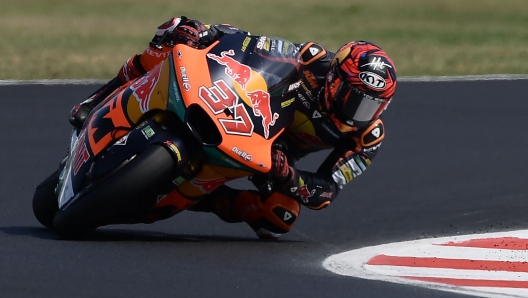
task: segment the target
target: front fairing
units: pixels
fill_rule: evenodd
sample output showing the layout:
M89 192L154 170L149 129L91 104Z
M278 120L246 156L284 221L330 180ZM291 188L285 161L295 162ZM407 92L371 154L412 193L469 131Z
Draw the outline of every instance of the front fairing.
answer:
M266 38L235 34L226 36L207 49L198 50L182 45L176 46L169 58L174 65L173 69L178 82L178 86L173 85L170 92L169 109L174 110L204 144L205 149L213 163L219 161L233 165L237 164L254 172L267 173L271 165L270 149L273 142L292 121L295 108L293 96L288 96L287 89L291 75L296 68L292 42L282 41L280 49L290 49L289 55L264 55ZM215 130L218 135L202 137L205 131Z

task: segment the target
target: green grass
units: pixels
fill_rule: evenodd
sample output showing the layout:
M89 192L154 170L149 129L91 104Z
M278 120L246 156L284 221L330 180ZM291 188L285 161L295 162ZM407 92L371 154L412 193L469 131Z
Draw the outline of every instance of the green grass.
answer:
M350 40L369 40L381 46L395 61L399 76L528 73L528 0L339 0L331 1L309 0L298 1L278 0L256 1L225 0L179 1L157 0L0 0L0 79L111 78L128 57L143 50L152 37L157 26L172 16L184 15L209 23L230 23L252 33L280 36L296 42L313 40L333 51Z

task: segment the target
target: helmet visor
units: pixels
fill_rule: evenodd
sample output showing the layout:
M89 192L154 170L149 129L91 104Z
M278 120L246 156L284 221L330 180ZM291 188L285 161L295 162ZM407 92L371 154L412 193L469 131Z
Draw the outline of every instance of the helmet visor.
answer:
M340 103L339 106L334 106L334 112L337 118L344 123L351 126L360 126L366 124L379 115L379 113L385 106L390 101L371 96L359 90L350 84L341 80L340 84L336 92L334 102L335 104Z

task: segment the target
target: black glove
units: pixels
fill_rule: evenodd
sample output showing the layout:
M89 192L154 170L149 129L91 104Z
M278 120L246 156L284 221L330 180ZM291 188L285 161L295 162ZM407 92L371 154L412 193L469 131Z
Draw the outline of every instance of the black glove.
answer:
M294 169L289 166L286 156L283 151L276 149L272 149L272 166L270 170L270 173L275 180L280 183L283 184L287 182L291 179L291 173Z

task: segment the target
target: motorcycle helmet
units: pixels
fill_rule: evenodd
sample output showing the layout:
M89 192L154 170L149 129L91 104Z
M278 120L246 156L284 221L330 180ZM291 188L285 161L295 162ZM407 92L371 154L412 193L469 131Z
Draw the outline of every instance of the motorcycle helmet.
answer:
M396 72L395 65L383 50L374 44L366 41L352 41L341 47L336 53L331 63L331 68L326 77L323 98L323 104L337 127L342 131L363 126L378 118L391 101L396 89Z

